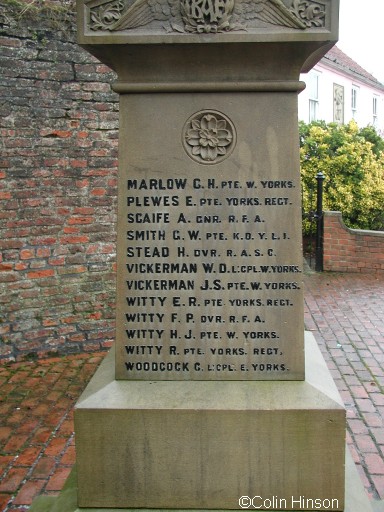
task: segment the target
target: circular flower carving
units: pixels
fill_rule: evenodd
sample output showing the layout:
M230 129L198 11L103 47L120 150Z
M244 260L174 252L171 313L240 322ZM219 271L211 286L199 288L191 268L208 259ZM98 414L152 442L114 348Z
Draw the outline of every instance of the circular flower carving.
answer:
M189 118L184 128L183 135L183 141L184 147L188 155L197 162L205 164L215 164L227 158L234 148L236 140L236 133L233 124L224 114L214 111L203 111L195 114Z

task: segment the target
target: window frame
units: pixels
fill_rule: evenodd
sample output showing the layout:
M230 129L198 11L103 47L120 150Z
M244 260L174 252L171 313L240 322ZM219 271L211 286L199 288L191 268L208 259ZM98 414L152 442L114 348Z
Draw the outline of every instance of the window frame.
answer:
M378 114L379 96L376 94L373 95L372 107L373 113L373 126L376 127L378 126Z
M360 89L358 85L353 84L352 86L351 93L351 105L352 117L355 121L358 111L358 98Z
M320 93L320 81L321 73L316 70L311 70L308 75L309 79L308 80L308 86L309 106L308 115L309 123L319 120Z

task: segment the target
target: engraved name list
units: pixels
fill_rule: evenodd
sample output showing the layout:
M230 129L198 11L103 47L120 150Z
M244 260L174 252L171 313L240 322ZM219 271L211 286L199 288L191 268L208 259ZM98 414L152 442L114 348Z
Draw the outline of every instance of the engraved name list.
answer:
M126 232L124 283L120 283L120 316L121 371L128 379L181 380L249 380L290 379L292 370L291 347L295 342L296 330L291 328L289 319L301 305L301 268L291 250L291 235L288 222L277 223L276 218L289 219L298 184L291 179L224 180L204 175L204 178L186 177L168 179L148 178L126 180L126 211L124 215Z

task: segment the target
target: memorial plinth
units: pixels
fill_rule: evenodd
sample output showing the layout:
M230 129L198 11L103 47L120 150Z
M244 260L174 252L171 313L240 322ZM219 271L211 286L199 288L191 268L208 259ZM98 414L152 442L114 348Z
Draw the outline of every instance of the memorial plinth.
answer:
M307 336L307 361L308 377L306 381L274 382L193 381L189 382L149 381L116 381L112 366L107 360L78 402L76 414L76 447L80 507L195 509L237 509L242 496L259 496L267 503L281 503L278 509L295 510L300 509L299 503L309 498L337 504L332 510L344 510L344 461L345 457L344 408L312 335Z
M298 74L311 68L337 40L338 1L224 0L115 1L85 0L79 2L79 43L119 74L113 89L120 93L120 113L117 254L117 325L114 363L108 360L75 409L80 507L234 509L241 496L260 494L267 500L284 499L288 510L294 510L293 496L335 500L338 511L344 508L344 449L345 413L318 351L310 344L306 358L313 361L306 375L303 318L301 227L301 200L298 145L297 98L303 87Z

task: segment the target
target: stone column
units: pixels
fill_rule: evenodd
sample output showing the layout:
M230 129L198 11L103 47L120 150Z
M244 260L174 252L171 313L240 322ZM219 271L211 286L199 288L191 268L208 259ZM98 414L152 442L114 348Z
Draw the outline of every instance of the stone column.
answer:
M344 509L344 409L315 344L308 338L305 364L302 285L301 204L298 143L297 96L304 86L299 80L300 71L309 70L337 40L338 1L224 0L115 1L81 0L79 4L79 43L119 74L113 89L120 93L120 138L117 245L118 261L116 359L105 363L79 402L76 412L76 434L79 480L79 505L87 507L238 509L240 496L260 494L265 510L269 503L287 510L297 509L301 498L335 500L339 511Z

